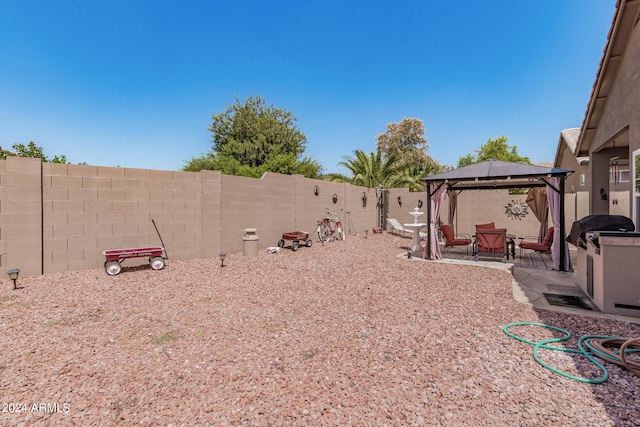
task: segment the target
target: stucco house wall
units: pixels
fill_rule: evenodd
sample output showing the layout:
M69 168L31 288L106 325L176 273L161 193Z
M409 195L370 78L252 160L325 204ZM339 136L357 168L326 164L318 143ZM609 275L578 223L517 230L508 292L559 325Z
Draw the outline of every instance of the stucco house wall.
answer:
M618 0L611 28L581 129L576 156L589 156L590 194L590 213L620 213L633 218L638 228L638 216L637 209L634 218L634 199L633 186L629 185L625 188L610 188L609 177L610 164L618 160L633 162L633 153L640 149L640 26L638 22L640 14L640 2L636 0ZM608 194L612 192L619 194Z

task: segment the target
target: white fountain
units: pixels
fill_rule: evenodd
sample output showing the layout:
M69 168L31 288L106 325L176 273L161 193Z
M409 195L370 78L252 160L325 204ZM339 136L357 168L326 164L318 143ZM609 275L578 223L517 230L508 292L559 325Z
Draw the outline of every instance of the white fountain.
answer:
M418 218L422 215L424 215L424 212L420 212L417 206L413 211L409 212L414 218L414 222L409 224L403 224L404 228L411 231L413 235L411 248L413 255L416 255L423 250L423 248L420 242L421 240L419 233L420 229L426 227L427 223L420 223Z

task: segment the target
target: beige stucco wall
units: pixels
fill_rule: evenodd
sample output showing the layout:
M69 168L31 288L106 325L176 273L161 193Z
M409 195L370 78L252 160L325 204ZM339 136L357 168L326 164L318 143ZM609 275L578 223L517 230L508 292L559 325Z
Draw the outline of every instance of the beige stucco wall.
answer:
M561 139L559 143L559 150L556 161L555 167L562 169L570 170L575 172L568 175L565 184L566 192L573 192L588 191L590 181L589 176L589 168L588 164L581 166L577 159L568 147L566 143ZM584 175L584 182L581 182L581 175Z
M618 155L610 148L603 150L605 145L621 137L628 140L628 146L624 150L624 158L630 158L633 151L640 149L640 25L636 25L632 30L623 55L615 59L620 61L620 67L610 89L602 115L597 124L597 128L590 149L590 174L592 178L590 209L591 213L608 213L612 211L620 212L622 206L616 206L611 203L611 196L606 201L599 197L599 189L608 187L608 175L609 159L614 155ZM624 199L631 200L631 188ZM630 209L622 214L631 216Z

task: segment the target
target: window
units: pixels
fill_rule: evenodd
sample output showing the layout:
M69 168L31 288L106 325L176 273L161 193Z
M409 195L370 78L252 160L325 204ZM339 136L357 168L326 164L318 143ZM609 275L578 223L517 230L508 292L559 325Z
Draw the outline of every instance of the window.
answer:
M622 182L626 183L630 182L630 173L629 169L625 169L627 170L620 170L619 173L619 181L617 182Z
M630 182L630 174L629 165L626 161L624 162L614 162L610 164L609 169L609 182L614 184L619 183L626 183Z

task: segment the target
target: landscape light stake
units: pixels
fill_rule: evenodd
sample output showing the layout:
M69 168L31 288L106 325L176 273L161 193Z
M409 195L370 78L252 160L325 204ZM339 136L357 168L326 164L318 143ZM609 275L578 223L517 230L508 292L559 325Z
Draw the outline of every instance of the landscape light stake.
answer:
M225 252L220 252L219 255L221 262L221 267L224 267L224 261L227 255Z
M7 273L9 277L13 282L14 288L12 289L16 290L17 288L16 282L20 271L19 269L11 269L13 270L9 270Z

